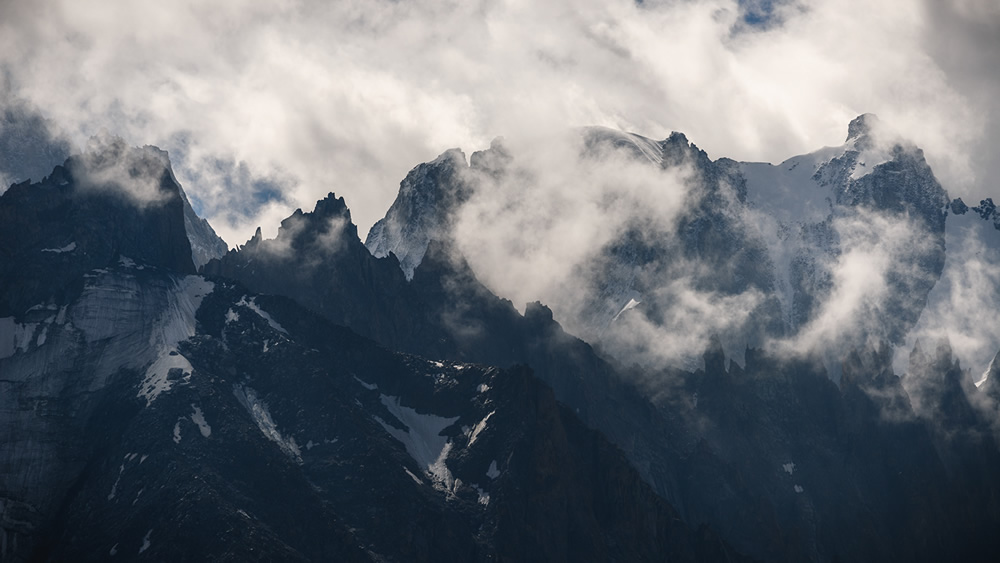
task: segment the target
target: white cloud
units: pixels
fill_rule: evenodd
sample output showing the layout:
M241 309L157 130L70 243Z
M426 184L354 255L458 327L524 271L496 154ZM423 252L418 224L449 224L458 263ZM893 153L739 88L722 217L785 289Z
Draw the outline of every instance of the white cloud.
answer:
M944 339L948 340L956 357L960 359L964 368L973 369L976 380L987 370L1000 345L1000 327L995 321L995 312L1000 309L1000 233L993 228L992 222L983 221L970 210L966 215L949 217L947 236L948 253L942 276L928 297L928 303L917 325L907 339L907 345L898 350L894 361L896 372L902 373L908 370L908 353L918 339L927 347Z
M996 110L998 41L996 4L983 0L968 0L947 8L916 0L881 2L817 0L784 4L778 8L782 24L759 30L739 26L739 8L733 0L634 2L630 0L585 0L538 3L509 0L458 2L450 0L310 2L306 1L138 2L51 0L0 6L0 62L19 90L80 143L103 125L136 144L153 143L180 155L182 137L185 161L176 164L178 176L232 245L247 239L259 222L267 235L276 232L276 218L298 206L307 208L330 190L346 196L362 233L386 210L405 171L451 147L482 148L495 136L521 137L588 123L625 128L657 138L679 129L716 157L774 161L842 141L846 121L862 112L875 112L925 149L932 166L953 194L997 195L988 174L1000 172L985 148L1000 140ZM283 200L235 215L228 211L247 194L197 181L199 169L219 159L245 164L256 178L284 177Z
M506 138L504 144L513 156L514 168L497 183L487 179L460 210L455 227L455 236L463 253L479 276L497 293L511 299L518 306L539 299L572 317L581 307L580 299L593 277L578 270L591 267L605 245L619 237L634 220L666 230L674 219L687 194L686 169L661 170L647 161L614 152L582 159L583 137L574 131L557 131L547 136L528 139Z
M773 342L774 350L806 354L818 352L827 354L832 362L826 367L839 375L839 363L844 354L869 343L876 345L883 341L891 342L891 327L903 312L892 310L891 294L908 304L910 296L897 293L912 291L914 286L925 287L932 279L932 273L925 271L923 262L927 261L934 248L934 238L925 232L921 222L908 217L883 214L858 208L833 218L832 226L839 239L838 253L827 258L829 262L821 267L831 275L828 295L818 295L820 302L812 317L793 337Z

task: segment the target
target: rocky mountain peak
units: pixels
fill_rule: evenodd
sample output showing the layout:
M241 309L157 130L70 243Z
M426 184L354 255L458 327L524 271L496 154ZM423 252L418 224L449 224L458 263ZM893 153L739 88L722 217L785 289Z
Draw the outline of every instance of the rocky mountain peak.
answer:
M878 127L880 123L879 117L872 113L866 113L860 115L852 120L849 124L848 129L848 134L845 142L849 143L857 140L872 134L874 129Z
M350 221L351 217L350 212L343 197L337 197L334 193L330 192L325 198L317 201L313 213L318 217L326 218L333 217L340 217Z
M554 322L553 312L549 307L538 301L526 303L524 317L528 323L531 323L537 326L545 326Z
M121 137L103 131L90 138L84 152L70 159L70 169L80 178L89 182L117 185L127 194L144 203L159 201L168 196L167 192L180 191L180 186L174 177L167 151L151 145L140 147L132 147Z
M475 152L470 156L470 168L489 175L495 178L499 177L506 171L513 159L512 155L504 142L503 137L496 137L491 142L489 149Z
M726 358L722 342L717 334L712 334L709 341L703 356L706 374L717 375L726 375L725 362Z
M312 212L304 212L298 207L291 215L281 221L276 239L269 241L263 241L259 226L252 238L243 247L247 249L260 246L262 242L269 243L269 251L276 251L275 246L283 247L290 245L317 244L330 247L338 247L344 234L349 239L357 238L357 229L352 220L350 211L343 197L339 197L330 191L327 196L317 202Z
M181 273L196 273L185 225L184 200L180 187L173 178L165 152L153 147L135 148L127 146L121 139L111 138L92 145L90 151L69 158L40 183L16 185L0 196L0 238L4 243L0 250L0 286L5 288L0 300L0 316L4 311L16 315L52 296L70 289L71 284L85 272L115 264L122 258Z
M133 147L122 138L104 130L89 139L85 152L68 160L67 166L85 189L100 189L117 191L129 198L140 207L159 205L176 198L180 199L183 207L184 229L187 233L194 265L198 268L210 260L221 256L227 252L228 246L205 219L198 216L186 194L174 174L168 152L152 145Z
M960 364L958 359L954 357L953 351L950 342L947 338L942 338L933 343L931 347L919 339L915 342L914 347L910 354L909 369L907 376L915 376L923 378L942 379L956 379L962 375Z
M468 169L465 155L460 149L450 149L431 162L418 165L410 171L401 183L397 197L383 219L379 220L370 230L365 245L375 257L380 258L393 254L397 257L407 278L412 278L414 270L422 261L430 239L449 239L454 211L470 197L472 189L467 177ZM502 158L497 151L496 155L475 157L478 164L498 163Z

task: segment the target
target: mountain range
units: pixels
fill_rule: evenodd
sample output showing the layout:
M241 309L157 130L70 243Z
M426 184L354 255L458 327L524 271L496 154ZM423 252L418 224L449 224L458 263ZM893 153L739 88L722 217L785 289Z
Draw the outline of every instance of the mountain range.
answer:
M0 173L17 180L0 197L0 560L659 561L756 561L996 560L1000 514L997 352L1000 342L988 343L967 359L963 343L928 338L969 281L969 249L986 265L1000 265L996 208L988 198L973 206L949 197L916 147L897 137L870 114L851 121L845 143L772 165L711 158L679 132L661 141L599 127L570 133L573 181L609 182L598 201L619 220L593 226L609 235L580 256L553 286L558 303L516 305L497 290L502 281L470 235L484 211L519 211L519 197L544 191L546 174L520 144L500 139L468 158L457 149L416 167L402 180L396 200L362 242L345 200L332 194L283 220L274 239L256 235L232 251L194 211L164 152L103 135L32 183L23 173L69 149L36 136L38 123L5 128Z

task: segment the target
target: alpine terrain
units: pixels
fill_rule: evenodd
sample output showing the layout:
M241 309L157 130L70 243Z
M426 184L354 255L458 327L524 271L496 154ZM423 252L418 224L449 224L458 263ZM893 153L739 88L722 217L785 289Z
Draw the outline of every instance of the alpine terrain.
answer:
M468 158L457 148L412 169L401 181L397 198L363 242L346 201L333 193L282 220L274 239L260 232L232 250L196 212L164 151L102 133L76 154L32 115L7 112L0 134L0 176L13 182L0 193L0 561L11 561L811 561L996 561L1000 554L1000 338L956 337L946 330L977 312L974 303L998 303L1000 261L1000 214L990 198L974 202L948 196L919 149L868 113L848 123L845 142L775 164L714 159L678 132L660 141L597 126L568 132L568 150L546 159L500 137ZM584 236L539 223L523 202L555 194L553 186L569 186L567 209L593 196L592 245L559 245L551 276L540 253L553 231L564 241ZM518 284L537 292L526 304L510 300ZM532 272L551 282L524 286Z

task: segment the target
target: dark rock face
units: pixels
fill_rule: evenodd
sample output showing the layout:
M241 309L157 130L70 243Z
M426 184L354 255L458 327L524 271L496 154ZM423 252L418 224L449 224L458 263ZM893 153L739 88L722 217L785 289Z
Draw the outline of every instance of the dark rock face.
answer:
M888 287L887 297L875 306L870 318L881 320L872 329L858 331L858 346L866 338L885 340L893 344L901 344L906 334L916 323L927 302L928 294L940 277L945 264L945 221L950 200L944 188L939 184L919 148L898 143L891 146L884 162L874 165L867 173L857 177L857 169L865 167L862 151L871 149L878 142L871 129L874 116L866 114L852 122L849 134L853 149L821 166L812 178L820 185L831 189L834 199L833 216L864 222L880 219L906 224L907 240L893 256L885 276ZM802 291L803 302L801 323L806 323L815 316L816 310L812 304L829 294L829 283L819 285L814 292ZM842 246L849 244L840 233L830 232L826 238L811 243L817 255L843 252ZM827 280L831 277L822 265L807 264L796 279L805 280L814 279Z
M181 194L184 201L184 224L192 250L192 259L195 267L199 268L212 259L224 256L229 249L225 241L218 236L207 220L198 216L182 189Z
M0 298L0 316L21 315L29 308L51 297L74 291L74 284L87 271L116 263L122 257L181 273L194 273L190 244L185 231L183 198L169 168L165 153L151 147L132 149L119 140L112 140L106 145L94 147L84 155L70 158L41 182L34 184L24 183L13 186L0 198L0 287L5 288Z
M68 142L52 134L50 125L26 104L17 100L2 100L4 107L0 120L0 181L16 183L23 183L33 179L37 182L48 175L57 165L64 164L72 151ZM184 192L180 190L184 205L184 223L192 248L192 257L196 268L213 258L219 258L227 252L228 246L216 233L206 220L197 215ZM91 143L91 152L106 150L120 150L124 148L122 141L105 134L101 139ZM165 153L155 157L163 160L168 171L170 166ZM0 195L10 187L6 183L0 186ZM159 149L147 147L145 151L155 154ZM157 174L156 170L148 170L152 174ZM176 183L171 170L171 180ZM134 183L134 179L125 182ZM118 145L117 149L111 147Z
M123 364L107 377L85 358L98 350L43 341L0 361L5 374L16 379L55 345L79 367L66 375L90 393L76 395L67 388L48 401L47 412L60 420L54 434L68 441L53 448L59 459L36 458L24 470L46 461L43 481L8 464L18 458L4 456L4 560L103 560L113 556L125 558L243 560L452 561L527 560L550 561L675 559L690 561L743 561L708 529L690 530L669 505L650 490L618 450L555 401L552 392L522 367L510 370L432 361L391 353L343 328L335 327L287 299L251 295L239 285L188 278L202 285L192 337L179 343L177 352L191 367L171 369L164 385L148 396L139 372ZM159 269L118 266L94 277L87 295L107 293L128 279L143 293L175 284L174 274ZM5 403L27 400L28 378L19 386L6 382ZM48 422L26 416L21 432L37 438ZM149 312L117 308L122 324L150 317ZM52 331L59 338L90 329L82 322ZM85 300L69 304L69 315L87 306ZM49 376L49 392L61 380Z
M743 215L746 203L746 183L736 163L725 158L715 162L678 132L661 142L600 127L580 129L579 164L618 161L621 157L649 165L652 171L691 170L684 176L686 199L675 225L652 224L643 209L635 209L635 216L625 224L599 227L619 230L622 235L596 251L594 259L580 265L574 276L586 286L577 311L559 311L583 337L613 353L627 350L631 328L613 324L631 297L641 296L643 313L655 324L662 324L673 301L664 289L674 282L692 277L690 283L700 291L716 294L720 299L762 293L761 303L750 313L746 326L739 326L723 336L729 348L740 349L746 344L742 334L779 335L783 333L780 305L774 295L774 274L764 242L748 227ZM452 241L452 220L461 210L462 204L475 194L522 182L531 184L534 171L519 168L517 158L497 139L490 148L473 154L468 167L450 151L434 161L415 168L402 183L398 196L384 218L371 229L366 245L376 257L384 257L394 249L409 279L424 253L428 240ZM664 191L680 189L665 179Z
M867 113L854 118L849 124L847 137L845 142L849 142L870 135L873 127L877 127L879 123L878 117L875 114Z
M820 361L786 362L748 351L745 371L733 364L729 371L707 370L688 379L689 390L697 396L694 410L707 427L705 448L716 453L739 474L739 490L720 481L715 488L695 485L686 505L694 510L734 511L751 504L749 499L739 499L740 494L762 495L770 505L763 513L773 515L772 525L783 534L768 536L775 543L742 537L749 530L735 521L709 513L701 517L717 523L718 530L738 546L752 541L771 551L758 555L769 560L883 560L887 558L931 561L943 559L989 560L998 547L984 527L997 520L994 501L970 499L968 495L994 496L995 486L978 465L996 467L997 446L990 438L979 442L977 452L963 451L962 441L941 434L942 421L920 415L899 377L892 373L890 346L855 351L844 359L840 389L830 381ZM952 428L978 435L985 426L967 415ZM964 393L953 398L965 404L946 407L949 413L971 413ZM702 479L718 479L710 465L701 469ZM936 377L942 377L943 363L932 368ZM956 460L977 460L966 469ZM979 523L966 519L970 513L978 514Z
M0 429L0 500L4 517L0 519L5 547L4 560L20 561L45 542L39 543L39 534L53 519L87 467L97 440L118 435L120 428L92 428L96 418L130 411L137 402L136 387L154 371L151 364L163 360L174 366L165 344L188 332L184 311L192 305L184 289L189 279L171 277L152 267L115 264L85 273L77 282L80 288L73 297L29 310L20 323L9 317L0 319L0 340L16 335L16 346L0 346L0 416L5 423ZM116 397L126 392L131 400L119 405L108 396ZM166 371L161 370L164 385L168 384Z
M954 215L963 215L968 212L969 208L962 200L961 198L955 198L951 203L949 207Z
M347 326L364 336L379 335L379 341L391 346L396 345L396 334L405 328L399 311L407 309L403 288L407 283L395 257L376 260L361 243L343 198L330 195L319 202L312 213L297 212L283 220L276 239L263 240L259 233L239 249L231 250L224 256L205 265L203 271L209 275L217 275L237 280L256 292L284 295L294 294L295 298L333 322Z

